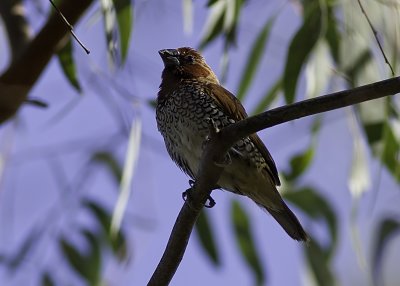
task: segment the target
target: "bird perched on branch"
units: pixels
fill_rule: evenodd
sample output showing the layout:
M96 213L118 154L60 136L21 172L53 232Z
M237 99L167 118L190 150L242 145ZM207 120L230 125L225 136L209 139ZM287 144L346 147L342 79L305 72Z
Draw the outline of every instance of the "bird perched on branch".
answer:
M167 151L175 163L188 175L195 181L198 170L205 142L209 133L210 120L219 129L248 117L245 109L234 95L221 86L215 74L198 52L192 48L182 47L184 48L159 50L159 53L164 63L164 69L162 73L162 80L157 98L156 115L158 128L164 138ZM228 153L229 162L227 162L217 184L221 188L248 197L271 214L293 240L307 241L308 237L297 218L284 202L276 188L280 183L276 166L269 152L256 133L240 140L232 146Z

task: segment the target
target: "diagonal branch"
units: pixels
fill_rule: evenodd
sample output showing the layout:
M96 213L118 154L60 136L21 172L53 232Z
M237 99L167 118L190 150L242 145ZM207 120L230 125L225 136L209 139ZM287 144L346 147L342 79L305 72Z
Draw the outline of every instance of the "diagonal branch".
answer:
M320 113L395 94L400 92L400 77L394 78L374 83L349 90L334 93L316 98L303 101L274 109L246 119L226 127L210 139L204 150L199 170L198 178L195 184L190 203L191 207L185 202L177 218L167 245L163 255L155 271L148 284L151 286L163 286L169 284L179 265L182 259L188 243L192 229L207 198L221 175L223 168L217 166L214 162L222 160L224 155L233 144L240 139L263 129L293 120Z
M29 92L39 77L46 67L52 57L65 43L69 35L69 30L57 13L53 13L40 31L15 60L11 64L0 77L0 124L9 119L17 112L26 99ZM63 0L58 7L69 21L72 25L76 23L94 0Z

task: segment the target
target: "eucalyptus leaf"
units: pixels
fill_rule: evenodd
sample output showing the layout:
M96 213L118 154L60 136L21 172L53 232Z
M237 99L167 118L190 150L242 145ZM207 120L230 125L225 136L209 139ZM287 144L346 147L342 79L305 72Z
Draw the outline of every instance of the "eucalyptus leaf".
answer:
M203 210L200 214L196 222L195 227L195 232L198 236L201 246L213 263L213 264L218 266L221 264L220 260L220 256L216 245L215 234L216 233L212 228L211 222L209 218L207 213Z
M77 74L75 62L72 54L73 50L73 46L72 44L71 37L63 48L58 51L57 56L58 60L63 72L67 79L70 84L79 92L83 91L82 90Z
M332 272L330 264L330 260L324 249L323 249L315 239L311 239L308 245L302 249L304 249L305 255L314 276L316 284L320 286L330 286L336 285L333 273Z
M277 98L282 88L282 80L279 78L267 91L265 94L258 103L252 114L258 114L266 110Z
M283 83L285 99L287 104L293 103L295 99L295 95L297 84L300 74L300 72L308 57L321 36L322 19L321 8L317 5L320 1L314 1L314 5L305 13L303 25L301 27L297 32L290 43L286 59L286 62L283 77Z
M263 285L266 279L264 269L262 265L261 260L259 256L251 229L251 222L246 212L240 204L236 201L232 201L231 211L231 215L235 237L240 251L243 257L248 265L252 271L254 275L255 279L257 285Z
M113 0L113 2L115 9L118 24L120 44L121 50L121 54L122 64L126 61L127 56L129 47L131 34L133 26L133 8L130 0Z
M270 33L272 27L275 19L275 16L266 22L261 30L257 36L256 39L252 45L250 52L247 58L247 62L245 67L242 73L241 80L238 89L237 95L238 99L243 100L254 78L254 76L265 52L265 49Z

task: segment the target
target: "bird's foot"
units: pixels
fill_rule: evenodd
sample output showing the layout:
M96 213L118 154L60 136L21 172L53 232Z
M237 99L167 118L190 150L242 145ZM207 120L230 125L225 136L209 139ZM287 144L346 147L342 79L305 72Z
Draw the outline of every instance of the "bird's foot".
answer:
M189 180L189 182L190 188L186 190L186 191L182 193L182 197L185 202L189 204L188 205L191 209L196 210L197 210L193 205L191 202L192 200L191 191L192 193L193 187L195 182L193 180ZM209 195L204 205L204 207L209 208L211 208L215 206L216 204L215 200Z

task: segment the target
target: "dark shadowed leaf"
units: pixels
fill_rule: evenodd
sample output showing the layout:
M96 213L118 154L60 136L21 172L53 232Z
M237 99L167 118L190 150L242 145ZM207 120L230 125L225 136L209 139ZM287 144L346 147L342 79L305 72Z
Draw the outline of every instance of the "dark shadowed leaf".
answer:
M132 9L131 0L113 0L114 5L116 12L117 19L119 31L120 40L121 54L122 63L125 62L128 51L130 40L131 33L133 25L133 16Z
M66 258L70 266L79 274L86 280L90 277L87 277L88 271L85 258L74 245L70 244L69 242L64 239L60 239L60 246L63 254Z
M56 285L54 281L49 272L46 272L42 274L41 281L40 285L43 286L54 286Z
M264 54L266 45L269 37L269 35L275 19L275 16L266 22L261 30L257 36L251 48L250 52L248 56L246 65L242 74L237 94L238 99L243 100L254 78L255 74Z
M200 214L198 220L196 221L195 228L196 234L198 235L201 247L202 247L208 256L215 265L220 265L220 258L216 244L216 241L214 236L215 232L212 228L207 212L203 210Z
M112 236L110 231L111 223L111 213L102 206L96 202L88 200L84 200L83 205L91 212L98 222L102 229L103 234L106 239L106 241L109 245L113 251L113 252L120 261L124 260L127 256L127 242L124 234L122 230L119 231L116 237Z
M70 38L69 40L65 46L57 53L58 60L62 69L63 72L69 82L77 91L82 92L81 88L77 75L75 62L72 54L73 48L72 43Z
M359 73L362 72L365 67L369 62L372 58L372 54L370 50L366 49L367 50L361 51L358 58L356 58L354 62L347 64L344 68L344 72L346 76L350 79L350 83L354 88L355 81L358 76Z
M330 258L336 246L337 240L337 222L336 215L330 203L311 187L305 187L297 191L292 191L283 193L285 199L295 205L312 218L315 219L322 219L326 224L330 234L330 244L326 248L325 254Z
M314 275L315 280L318 286L325 286L336 285L335 281L334 276L331 270L330 261L329 257L324 250L315 239L311 239L308 245L303 248L308 262L311 270Z
M282 87L282 83L281 79L278 79L274 84L265 94L261 99L252 113L253 114L258 114L266 110L278 96L280 92Z
M384 133L385 123L383 122L374 122L372 123L365 123L364 126L365 134L366 132L368 142L371 146L381 141Z
M382 151L381 159L384 164L392 174L397 181L400 181L400 153L399 155L400 149L400 143L397 138L391 125L386 122L384 130L383 153Z
M92 160L97 163L105 165L113 176L115 180L116 183L119 184L121 180L122 176L122 169L119 163L111 152L97 152L92 155Z
M334 59L335 63L339 63L340 59L340 47L341 35L338 26L338 22L336 19L335 15L335 11L332 7L328 7L327 14L327 29L326 34L325 36L329 46L331 53L333 59Z
M384 285L383 281L379 281L381 280L380 276L382 267L383 259L383 254L387 246L389 241L396 235L400 234L400 223L392 218L384 218L379 224L376 233L374 245L372 251L373 278L376 285Z
M304 17L304 21L302 26L295 35L290 43L287 55L283 79L283 84L286 103L294 103L297 84L301 70L312 50L320 38L322 23L321 16L321 9L319 6L319 1L313 1L314 4L309 7L305 12Z
M239 248L243 257L249 266L255 276L255 280L257 285L263 285L266 279L263 266L262 266L253 236L251 229L251 225L250 220L247 214L240 204L236 201L232 201L231 215L235 237Z
M206 23L205 30L206 31L200 43L199 50L203 49L210 43L220 35L223 31L224 20L226 11L225 10L225 6L221 3L217 3L217 1L214 3L210 3L209 6L211 10Z
M101 255L101 248L100 244L101 239L95 234L88 230L85 229L80 232L86 240L89 246L89 250L87 255L85 256L87 272L86 276L87 276L90 285L98 285L101 278L101 266L102 262Z

